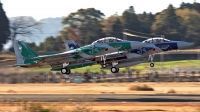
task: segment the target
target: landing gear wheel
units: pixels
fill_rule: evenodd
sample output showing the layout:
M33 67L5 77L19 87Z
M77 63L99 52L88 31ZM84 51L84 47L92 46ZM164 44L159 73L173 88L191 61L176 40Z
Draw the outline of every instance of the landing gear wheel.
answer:
M106 64L102 64L102 67L105 68L106 68Z
M67 70L66 74L70 74L71 73L70 69L67 69Z
M153 67L154 67L154 63L150 63L150 66Z
M117 68L117 72L116 73L120 72L119 71L119 68Z
M70 69L62 68L61 71L62 74L70 74Z
M64 68L62 68L61 71L62 74L66 74L67 70Z
M118 68L114 67L112 67L111 70L112 73L116 73L120 70Z

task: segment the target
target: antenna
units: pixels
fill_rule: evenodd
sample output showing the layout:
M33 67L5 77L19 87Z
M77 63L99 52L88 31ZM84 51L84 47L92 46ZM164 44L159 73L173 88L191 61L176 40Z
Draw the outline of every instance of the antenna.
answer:
M127 29L123 29L125 30L121 33L125 34L123 36L123 40L124 38L125 40L126 36L130 36L142 38L150 39L151 37L152 40L152 42L154 37L159 37L163 39L164 41L165 36L163 35L156 35L144 33L134 31Z
M138 35L130 34L132 33L123 32L124 35L127 36L125 35L131 36L143 38L150 38L148 37Z
M124 29L123 34L123 40L127 40L127 37L125 33L126 33Z

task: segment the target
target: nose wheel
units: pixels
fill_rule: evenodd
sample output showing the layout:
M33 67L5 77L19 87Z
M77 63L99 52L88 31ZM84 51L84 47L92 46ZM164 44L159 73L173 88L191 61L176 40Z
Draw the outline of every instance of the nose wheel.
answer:
M150 63L150 67L154 67L154 63Z
M149 60L151 60L150 67L154 67L154 65L153 60L154 56L155 55L151 54L150 53L148 61Z
M113 67L111 69L112 74L113 73L118 73L119 72L119 68Z
M70 69L62 68L61 71L62 74L70 74L71 73Z
M101 61L103 61L102 67L105 68L106 68L106 55L102 55L101 57Z

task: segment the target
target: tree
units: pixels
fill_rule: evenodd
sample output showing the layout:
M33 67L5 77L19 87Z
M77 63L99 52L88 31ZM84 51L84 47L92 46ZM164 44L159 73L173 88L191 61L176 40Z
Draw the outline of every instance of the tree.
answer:
M199 14L196 10L192 10L187 8L185 9L180 9L176 10L176 14L182 18L181 21L182 19L181 23L182 25L185 29L185 34L184 38L185 36L184 40L187 41L194 42L196 46L197 45L200 45L200 37L199 39L200 35L199 36L200 28L199 22L200 18L200 12Z
M4 11L2 7L2 3L0 1L0 52L2 50L3 46L3 44L6 44L7 40L9 40L10 31L9 28L9 22L7 16L6 16Z
M55 38L56 37L51 36L49 37L47 37L44 42L40 43L39 47L37 48L41 51L55 51L59 52L65 50L64 43L60 37L59 36Z
M181 35L183 29L181 27L180 20L181 18L175 14L175 10L171 4L168 7L168 8L156 15L155 19L156 19L154 23L152 24L151 29L153 34L160 35L165 35L166 37L166 38L178 40L181 40L182 34Z
M123 26L119 18L117 18L114 22L112 26L112 31L111 32L112 36L119 38L123 39L121 38L123 38L123 33L122 35L123 30Z
M119 38L122 38L123 37L122 33L123 29L123 25L121 21L121 17L115 14L116 15L113 15L103 20L101 23L103 26L103 31L105 34L105 35L110 37L111 36Z
M38 51L39 50L37 45L36 47L36 44L33 42L31 43L27 43L28 46L32 49L34 50L32 51Z
M144 10L143 14L138 14L137 16L139 20L140 21L144 21L147 15L147 14Z
M26 36L26 37L30 36L39 31L41 31L41 25L44 23L38 22L37 22L31 17L20 16L18 17L11 18L10 23L10 29L11 33L10 37L12 41L17 38L18 35L22 36ZM10 52L14 52L13 43L12 45L9 49Z
M60 37L63 41L68 40L74 40L76 42L78 42L76 43L80 45L81 44L80 40L80 36L78 31L75 29L69 26L70 27L66 27L61 30L60 33L61 34Z
M185 8L190 9L192 9L197 11L200 12L200 3L194 2L196 3L190 4L191 3L186 3L182 2L182 4L181 4L179 9L187 9Z
M149 13L149 14L145 12L143 14L139 14L137 15L139 20L141 23L141 32L149 34L151 33L151 27L154 21L155 21L154 16L152 13Z
M32 17L27 17L21 16L19 17L11 18L10 28L11 32L11 38L12 40L16 38L19 35L23 36L27 36L34 35L35 32L37 31L41 31L41 26L43 23L35 21Z
M137 15L135 13L133 6L130 6L129 9L125 10L122 15L123 29L127 29L138 32L141 32L141 24L137 17ZM128 39L130 40L138 40L138 38L132 37L130 38Z
M102 32L102 24L101 26L100 22L103 18L104 14L100 11L93 8L90 8L86 9L79 9L77 12L69 14L66 18L63 19L62 23L68 25L77 31L80 37L81 43L84 44L88 44L98 39L103 37L104 36Z
M127 8L127 10L123 12L122 17L123 25L124 29L127 29L135 31L141 31L140 28L140 21L138 19L136 14L135 13L133 6L130 6L128 10Z

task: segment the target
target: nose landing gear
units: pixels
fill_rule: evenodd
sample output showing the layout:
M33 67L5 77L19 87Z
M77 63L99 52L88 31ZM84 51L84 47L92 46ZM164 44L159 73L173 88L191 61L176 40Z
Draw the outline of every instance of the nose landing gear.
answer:
M154 63L150 63L150 66L153 67L154 67Z
M154 67L154 61L153 63L154 54L150 54L149 57L148 61L149 60L151 60L150 67Z
M102 55L101 57L101 61L103 61L102 67L104 68L108 67L106 65L106 55Z

